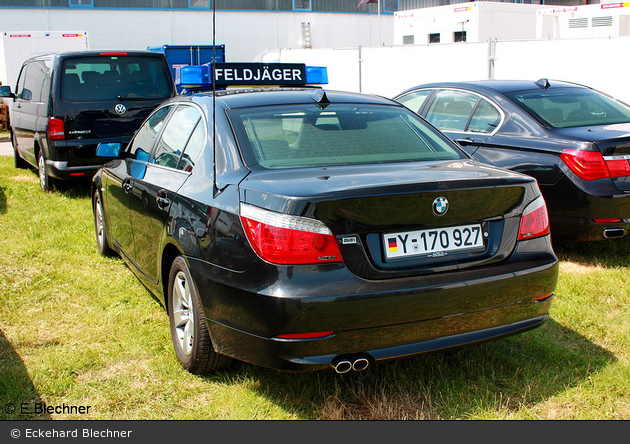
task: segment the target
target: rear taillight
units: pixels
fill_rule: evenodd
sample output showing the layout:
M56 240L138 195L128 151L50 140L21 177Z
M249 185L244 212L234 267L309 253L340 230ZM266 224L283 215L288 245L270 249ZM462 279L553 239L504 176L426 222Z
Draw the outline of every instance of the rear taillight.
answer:
M619 218L596 218L592 220L594 221L592 222L604 224L617 223L621 223L623 219Z
M64 123L61 119L50 117L48 121L47 135L49 140L58 140L65 139Z
M630 163L626 158L604 157L600 152L594 151L589 151L570 149L566 149L561 154L561 158L572 171L581 178L585 180L593 180L605 178L620 177L630 176Z
M320 332L297 333L293 334L282 334L275 336L275 338L282 339L320 339L332 335L335 331L324 331Z
M242 203L240 208L242 222L248 239L256 253L263 259L271 263L287 265L328 263L333 262L340 262L342 258L335 238L327 227L321 222L313 219L283 214L266 210Z
M623 177L630 176L630 160L626 159L624 155L624 158L604 157L607 166L610 173L610 177Z
M548 214L546 204L542 196L540 196L529 204L525 209L522 216L519 231L518 240L524 240L547 235L550 231Z

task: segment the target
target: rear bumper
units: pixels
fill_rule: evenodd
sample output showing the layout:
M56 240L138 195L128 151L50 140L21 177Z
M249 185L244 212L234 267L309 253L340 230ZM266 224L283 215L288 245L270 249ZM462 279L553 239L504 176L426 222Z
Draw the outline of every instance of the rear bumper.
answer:
M555 186L549 187L541 186L541 190L547 202L550 219L552 237L556 239L569 240L592 241L616 238L630 234L630 193L618 190L608 178L591 182L581 181L579 186L565 178ZM621 222L599 223L595 221L604 219L621 219Z
M544 313L524 320L514 316L513 307L502 307L474 314L463 314L456 317L414 323L361 330L338 332L326 338L314 340L284 340L259 337L207 320L218 351L229 355L231 351L238 349L237 359L263 366L289 372L302 372L325 369L332 366L337 357L357 355L366 357L372 364L378 362L494 340L519 333L539 327L548 319L548 312L552 297L545 302L529 308L533 314L537 312ZM520 319L513 322L467 331L457 332L465 329L467 325L487 325L490 319L508 319L514 317ZM381 338L378 344L381 348L369 348L373 338ZM355 349L348 351L348 344L356 344ZM439 332L453 332L441 337ZM535 302L527 301L525 306ZM387 346L388 342L396 344ZM387 343L383 338L389 338ZM406 342L399 342L404 338Z
M306 371L326 368L339 355L367 353L373 362L490 340L537 327L547 319L558 276L558 263L550 248L545 254L543 247L550 241L547 237L520 243L518 251L510 260L481 269L429 274L422 276L374 281L359 279L343 265L276 267L262 263L241 273L232 273L218 269L205 262L188 258L198 289L215 349L221 353L249 363L285 371ZM320 339L280 339L279 334L334 332ZM546 295L550 296L540 301L534 299Z
M54 161L46 160L46 166L49 176L56 179L67 180L74 180L91 179L102 165L78 166L69 166L67 161Z
M99 143L120 143L124 145L129 142L131 136L123 136L121 137L111 137L99 139L75 139L58 141L54 144L49 141L48 157L46 160L47 171L50 177L62 180L77 180L88 179L94 176L95 172L106 163L114 159L96 156L96 150Z
M551 228L553 238L560 240L595 241L620 238L630 234L630 217L621 220L621 222L615 222L597 223L592 219L588 219L581 217L556 217L550 216ZM604 216L599 216L598 218L607 218ZM628 199L630 202L630 195Z

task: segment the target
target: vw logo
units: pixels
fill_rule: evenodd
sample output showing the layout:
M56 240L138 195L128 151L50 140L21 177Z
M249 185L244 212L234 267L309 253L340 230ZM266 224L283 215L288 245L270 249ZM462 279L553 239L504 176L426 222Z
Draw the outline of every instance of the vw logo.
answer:
M117 104L114 109L114 110L118 115L122 115L126 113L127 109L124 104Z
M433 214L438 217L442 216L446 214L449 208L449 204L448 200L444 197L438 197L433 201L432 206Z

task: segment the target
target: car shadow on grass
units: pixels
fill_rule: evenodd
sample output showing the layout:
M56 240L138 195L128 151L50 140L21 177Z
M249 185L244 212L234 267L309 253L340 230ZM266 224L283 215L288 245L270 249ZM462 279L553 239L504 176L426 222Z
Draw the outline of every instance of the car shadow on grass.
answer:
M554 241L553 246L554 250L561 261L570 261L590 265L597 265L608 268L621 266L630 267L630 235L626 235L624 238L587 242Z
M29 376L25 365L18 353L14 349L9 340L5 337L4 332L0 328L0 421L7 420L51 420L50 414L44 413L37 413L42 411L43 402Z
M249 386L297 419L348 420L401 420L474 419L488 417L509 417L524 409L534 418L536 408L552 397L581 384L616 360L613 354L577 333L550 319L547 323L535 330L495 341L449 350L430 353L410 358L375 364L367 370L359 373L336 374L332 369L310 373L284 373L240 363L219 375L205 376L211 380L239 384L248 379L252 382ZM540 419L551 419L545 411L540 409Z

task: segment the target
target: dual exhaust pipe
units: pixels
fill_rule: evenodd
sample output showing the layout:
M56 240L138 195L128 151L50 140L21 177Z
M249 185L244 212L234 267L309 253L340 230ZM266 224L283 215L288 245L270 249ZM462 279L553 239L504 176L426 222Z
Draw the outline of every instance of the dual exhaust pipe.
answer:
M353 371L359 372L365 370L369 367L370 363L370 356L367 354L352 354L348 355L341 355L334 358L331 363L331 367L339 374L344 374Z

